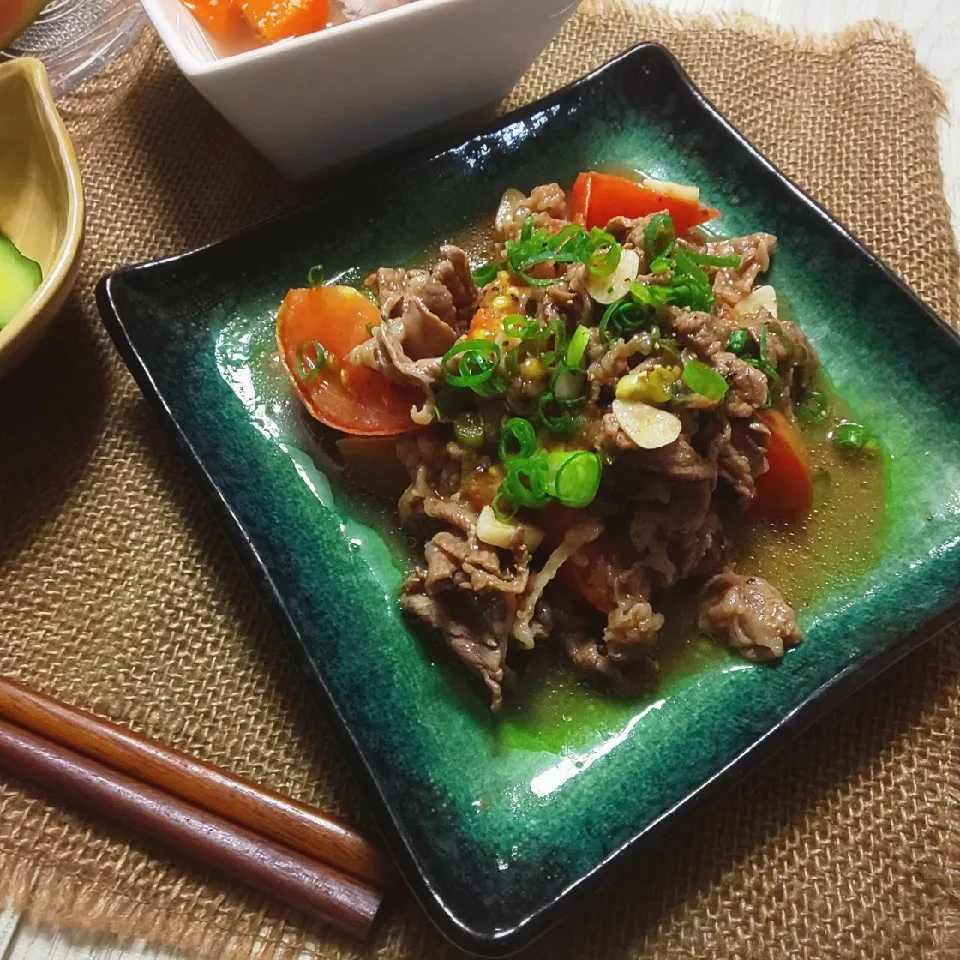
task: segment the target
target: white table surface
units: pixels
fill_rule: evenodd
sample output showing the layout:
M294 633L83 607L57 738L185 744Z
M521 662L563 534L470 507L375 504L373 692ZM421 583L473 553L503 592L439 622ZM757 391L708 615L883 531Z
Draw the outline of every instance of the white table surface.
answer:
M652 0L657 6L681 14L748 12L805 33L831 33L864 19L878 19L896 23L913 37L919 59L942 84L952 110L960 110L960 0ZM0 960L150 960L172 956L139 942L122 944L109 937L76 936L28 923L11 910L0 911ZM941 161L944 173L946 195L952 211L954 231L960 237L960 124L946 117L939 126Z

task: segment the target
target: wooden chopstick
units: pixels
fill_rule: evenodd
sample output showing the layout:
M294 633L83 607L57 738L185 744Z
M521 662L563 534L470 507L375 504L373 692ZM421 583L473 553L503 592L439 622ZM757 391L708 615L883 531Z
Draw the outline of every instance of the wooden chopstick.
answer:
M0 719L0 762L19 775L66 795L101 817L105 814L137 830L150 834L205 865L214 867L302 911L321 918L360 938L369 931L383 895L371 886L188 803L6 721Z
M308 806L281 795L109 721L31 689L11 679L0 677L0 715L14 724L220 816L265 837L376 886L390 886L395 877L383 855L372 844L351 829Z

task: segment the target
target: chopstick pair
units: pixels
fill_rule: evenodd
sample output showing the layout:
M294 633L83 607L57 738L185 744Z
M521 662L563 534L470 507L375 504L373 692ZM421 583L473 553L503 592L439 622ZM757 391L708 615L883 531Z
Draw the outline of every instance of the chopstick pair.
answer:
M374 846L353 831L316 810L100 718L32 690L15 681L0 676L0 766L74 800L97 815L106 815L129 827L159 839L189 856L312 916L317 916L358 937L365 937L375 917L391 875L385 859Z

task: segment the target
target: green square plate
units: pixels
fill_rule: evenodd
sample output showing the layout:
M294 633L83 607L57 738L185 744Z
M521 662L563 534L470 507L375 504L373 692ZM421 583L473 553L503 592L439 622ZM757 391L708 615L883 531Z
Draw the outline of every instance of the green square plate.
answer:
M492 956L515 950L541 932L619 856L648 843L678 817L765 756L838 699L921 642L952 615L960 582L960 339L838 224L766 161L706 102L665 49L644 44L582 81L451 146L422 151L330 181L312 205L197 252L116 272L101 282L97 296L104 321L141 387L174 431L233 541L335 720L388 842L408 881L442 930L464 948ZM412 262L491 213L505 187L571 181L578 171L622 163L670 180L699 184L706 200L725 211L720 230L731 235L764 229L780 237L772 278L820 353L840 395L880 434L886 447L886 511L880 557L864 572L831 581L799 611L807 640L775 667L756 667L717 656L667 681L648 699L616 702L575 689L544 700L544 709L490 717L483 693L460 679L444 654L400 619L395 599L409 556L394 522L340 481L272 357L275 310L288 287L301 285L310 265L323 262L328 273Z

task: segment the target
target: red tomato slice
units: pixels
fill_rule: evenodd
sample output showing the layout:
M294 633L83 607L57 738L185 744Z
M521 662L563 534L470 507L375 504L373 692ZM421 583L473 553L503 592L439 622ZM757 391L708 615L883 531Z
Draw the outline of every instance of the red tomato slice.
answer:
M376 326L382 321L379 309L356 289L344 286L320 286L315 288L290 290L281 305L277 318L277 341L282 361L301 399L311 414L322 423L348 434L375 436L390 436L414 430L418 427L410 418L410 408L423 400L418 392L394 384L378 371L345 363L344 358L352 349L369 338L369 325ZM300 344L316 341L333 357L316 375L308 379L301 378L297 370L297 350Z
M622 569L627 565L624 559L625 548L614 534L605 531L595 540L584 545L561 566L557 574L557 581L581 597L601 612L608 613L615 609L617 604L611 572L611 568ZM582 518L580 512L555 502L537 512L533 522L544 531L544 544L550 551L559 546L567 530Z
M584 172L577 177L571 194L570 216L588 229L605 226L613 218L619 216L637 218L665 210L669 212L674 222L675 233L679 236L686 234L691 228L719 216L718 210L670 196L623 177L595 172Z
M761 413L761 417L771 433L766 454L769 470L756 479L756 497L751 505L750 512L751 516L773 518L808 512L812 506L813 489L807 451L798 429L781 411L772 410Z

